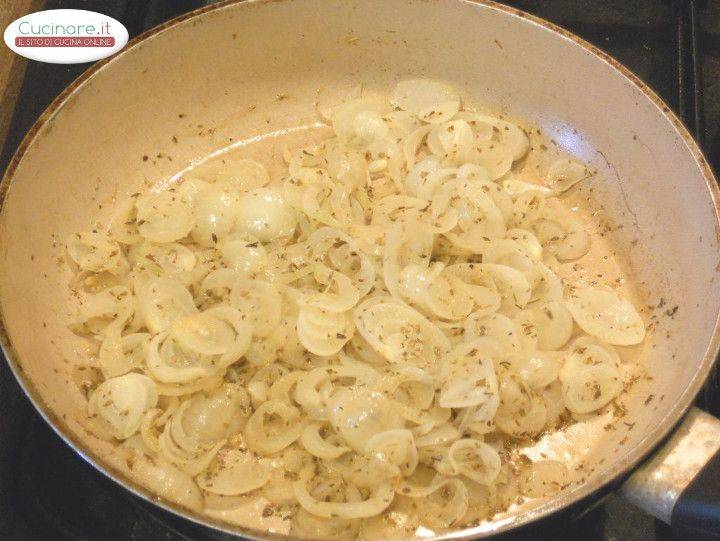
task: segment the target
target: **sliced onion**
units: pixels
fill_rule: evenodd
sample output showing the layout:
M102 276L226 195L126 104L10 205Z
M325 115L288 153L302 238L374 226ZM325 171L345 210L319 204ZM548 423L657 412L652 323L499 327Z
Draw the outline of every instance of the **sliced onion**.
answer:
M112 238L121 243L126 244L132 244L143 241L143 237L139 232L137 222L136 197L131 196L126 198L119 203L111 220L109 226L109 233Z
M223 238L232 230L238 215L240 199L240 192L234 184L227 182L217 182L202 189L195 198L194 209L195 226L191 232L191 236L195 242L207 247L215 246L219 239Z
M458 112L460 105L460 96L450 87L438 82L421 79L407 80L399 82L392 93L390 100L392 104L401 109L415 114L421 119L430 123L437 124L448 121Z
M380 393L365 391L361 389L354 390L346 389L340 389L333 396L329 411L331 423L334 429L349 446L359 452L366 452L368 443L372 437L382 432L401 428L404 423L395 410L391 402Z
M268 261L267 251L257 238L248 235L236 234L230 234L223 238L218 244L223 260L230 268L249 275L254 275L260 273L267 267Z
M558 159L551 164L547 174L547 179L550 186L554 193L561 193L566 191L579 182L591 177L593 174L586 165L571 159Z
M645 335L645 326L640 316L634 307L629 301L620 298L614 293L609 291L591 287L574 289L566 305L576 322L587 333L611 344L625 346L637 344L643 340Z
M607 404L621 392L623 385L617 354L612 350L612 346L598 344L587 338L580 338L574 342L559 375L562 384L563 398L566 406L570 411L580 414L588 413L598 410Z
M198 487L191 477L165 460L150 460L144 457L138 457L131 462L131 470L133 477L156 494L189 509L199 512L203 506L203 500L202 495Z
M513 363L524 382L532 389L539 391L557 379L565 356L564 352L548 351L544 351L539 350L531 353L528 357L518 360Z
M106 336L101 345L98 356L98 364L103 374L106 379L116 376L123 375L140 367L145 355L145 349L150 338L150 335L146 333L136 333L120 336L119 333L111 333Z
M547 350L557 350L564 346L571 337L573 330L573 322L572 315L564 303L557 301L550 301L539 304L537 307L533 307L534 321L538 336L538 345L540 349Z
M153 334L161 332L169 328L172 322L179 317L192 314L197 311L192 295L179 281L168 278L162 277L151 280L145 284L139 295L138 304L138 312L145 325Z
M394 492L392 485L386 483L376 486L368 499L358 502L328 502L316 500L308 491L305 481L298 481L293 484L294 492L299 503L305 510L314 515L327 518L338 517L348 519L364 518L379 514L392 503Z
M433 368L437 366L442 355L450 349L449 341L439 329L418 312L399 302L387 297L376 297L360 304L355 310L355 321L358 331L372 347L392 363L406 363L423 368Z
M464 483L459 479L438 475L429 486L421 487L415 487L407 483L398 491L404 495L417 500L417 507L422 510L421 521L431 527L436 528L447 528L457 524L467 511L468 507L468 492Z
M184 350L207 356L218 356L212 363L218 366L225 367L237 361L245 352L249 345L252 332L250 325L238 310L225 306L217 306L205 311L176 319L171 326L171 336Z
M91 416L97 416L109 425L115 438L123 440L128 438L137 432L140 427L144 413L155 407L159 398L153 380L143 375L135 373L130 373L108 379L101 383L93 393L88 404L88 411Z
M249 419L244 430L245 439L249 448L257 453L265 455L276 453L286 448L299 438L304 428L300 418L300 413L298 409L278 400L270 400L260 405Z
M225 496L234 496L247 493L264 486L270 478L270 472L250 452L231 448L220 450L208 469L196 478L199 487L208 492Z
M186 237L195 224L194 216L191 202L177 192L174 187L168 190L160 192L150 192L137 198L137 221L139 233L149 241L161 243L174 241Z
M119 334L124 328L135 312L135 299L126 286L115 286L88 297L80 306L78 310L78 315L72 326L77 332L86 332L98 335L108 335Z
M320 431L323 426L319 423L311 423L305 427L301 436L300 440L305 449L314 456L326 460L332 460L338 458L351 449L343 445L340 445L329 442L321 436Z
M453 442L448 452L448 460L457 473L465 476L480 484L491 485L495 480L500 472L501 464L500 457L498 453L494 448L479 440L471 438L464 438Z
M389 111L390 107L385 97L371 94L358 99L348 101L326 112L326 117L331 120L334 132L341 137L349 138L360 135L368 135L368 122L364 122L362 117L369 116L374 113L379 116ZM360 122L357 120L359 115L361 118ZM360 128L360 134L357 128Z
M332 312L304 306L300 311L297 322L297 330L300 341L309 351L318 355L326 356L336 354L352 337L354 330L350 314L346 312Z
M474 406L481 406L488 411L487 417L492 419L499 404L498 386L493 363L493 358L498 358L501 353L495 342L485 337L471 342L461 344L452 349L445 357L442 371L444 379L439 398L440 406L446 408L462 408Z
M270 178L267 170L262 164L253 160L243 159L233 160L235 159L226 160L218 170L216 180L221 183L230 183L234 185L242 192L248 191L265 186L269 182Z
M237 309L247 321L251 323L253 335L257 337L268 337L278 326L282 317L281 307L283 301L275 285L261 280L253 280L239 277L233 284L229 298L230 305Z
M295 231L297 223L297 217L293 208L288 205L278 191L270 188L258 188L241 195L238 202L236 228L238 232L254 236L262 242L267 242L290 237Z
M542 397L527 386L517 373L508 369L504 369L499 372L500 405L495 420L496 425L505 433L516 438L527 438L537 435L545 425L547 414L546 408Z
M367 442L365 453L369 456L378 464L397 470L400 475L407 476L411 475L417 466L418 462L418 454L413 435L411 431L406 429L395 429L374 434Z
M85 232L71 236L67 244L68 251L71 257L81 270L85 270L93 272L100 272L107 271L114 274L121 274L127 272L128 268L127 262L118 243L113 240L107 234L95 232Z

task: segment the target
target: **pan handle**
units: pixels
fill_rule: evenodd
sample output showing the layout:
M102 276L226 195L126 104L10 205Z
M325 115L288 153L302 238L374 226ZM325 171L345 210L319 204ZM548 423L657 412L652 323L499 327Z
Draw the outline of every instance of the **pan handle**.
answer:
M633 504L659 519L671 525L677 539L720 539L720 420L707 413L696 408L692 408L667 441L642 465L627 479L620 489L620 493Z

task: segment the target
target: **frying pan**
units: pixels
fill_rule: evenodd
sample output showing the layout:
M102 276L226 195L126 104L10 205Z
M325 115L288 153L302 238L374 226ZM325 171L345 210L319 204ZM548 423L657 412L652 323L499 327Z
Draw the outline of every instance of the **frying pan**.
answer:
M317 102L336 103L356 90L359 82L367 88L388 89L400 78L417 76L447 81L475 101L532 122L563 148L596 167L600 173L579 190L583 205L612 225L603 233L636 285L652 332L636 356L649 375L632 385L623 399L625 415L609 427L578 434L569 447L584 458L585 467L572 470L572 484L555 496L526 503L479 526L444 536L463 540L510 532L542 519L579 513L612 489L619 489L632 501L665 520L706 535L717 533L718 484L711 476L720 471L715 453L720 446L720 421L689 407L710 372L718 350L718 315L720 311L720 235L717 182L694 141L669 108L637 78L607 55L563 30L517 10L493 3L452 0L284 0L221 3L163 24L131 43L121 54L95 65L56 99L28 133L5 173L0 200L0 301L3 349L9 364L30 400L56 432L91 464L134 493L190 520L255 539L274 536L232 523L227 516L211 517L185 509L137 484L111 444L97 439L84 429L85 398L72 380L73 366L87 356L84 342L66 328L74 303L67 286L71 273L64 259L64 238L106 219L115 198L168 178L203 156L232 144L241 149L249 137L260 144L247 145L247 153L272 159L280 144L313 130Z

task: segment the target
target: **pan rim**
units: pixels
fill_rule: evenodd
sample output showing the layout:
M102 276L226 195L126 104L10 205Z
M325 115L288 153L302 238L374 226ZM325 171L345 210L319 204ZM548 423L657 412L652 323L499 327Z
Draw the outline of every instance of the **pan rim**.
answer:
M678 401L644 438L607 472L607 477L583 484L518 516L440 535L431 539L477 539L517 529L555 514L610 488L632 472L647 456L665 440L688 410L707 378L720 350L720 311L716 316L712 337L695 374ZM33 383L26 375L12 344L4 323L3 310L0 304L0 347L10 368L23 391L39 414L59 437L95 469L134 495L177 516L223 533L245 536L250 539L287 539L286 536L252 528L239 526L193 511L175 503L162 499L103 461L73 434L41 398ZM462 4L490 9L523 21L543 31L548 31L580 47L621 75L649 99L682 139L685 147L702 173L714 207L716 224L720 225L720 191L717 180L702 151L683 123L662 99L635 74L610 55L565 29L524 11L489 0L455 0ZM132 39L124 49L112 57L98 61L79 76L52 101L25 135L12 157L0 182L0 213L13 180L14 173L26 153L46 126L76 92L80 91L92 77L125 55L150 42L155 36L207 13L218 11L237 4L263 4L271 2L292 0L225 0L215 4L194 10L153 28Z

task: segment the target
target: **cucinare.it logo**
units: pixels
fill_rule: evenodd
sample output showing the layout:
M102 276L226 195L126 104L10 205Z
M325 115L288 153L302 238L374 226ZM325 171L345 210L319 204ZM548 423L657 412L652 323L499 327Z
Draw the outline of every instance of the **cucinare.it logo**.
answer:
M86 10L60 9L37 12L27 15L16 20L5 29L4 36L5 43L11 50L29 59L52 63L67 64L89 62L110 56L124 47L128 40L128 30L118 21L106 15Z

